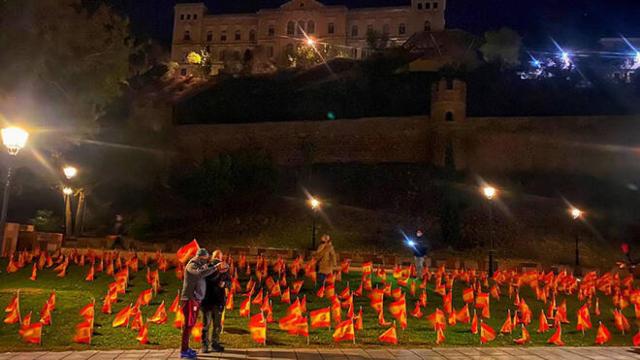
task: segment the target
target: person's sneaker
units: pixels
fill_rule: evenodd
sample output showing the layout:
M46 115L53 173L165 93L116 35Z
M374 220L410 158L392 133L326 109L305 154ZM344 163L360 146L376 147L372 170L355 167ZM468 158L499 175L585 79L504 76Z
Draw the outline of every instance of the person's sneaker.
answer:
M224 352L224 347L222 345L218 344L213 344L212 346L212 350L215 352Z
M203 344L201 349L201 353L210 353L210 348L207 344Z
M181 351L180 356L181 359L196 359L196 354L189 351L190 349L186 351Z

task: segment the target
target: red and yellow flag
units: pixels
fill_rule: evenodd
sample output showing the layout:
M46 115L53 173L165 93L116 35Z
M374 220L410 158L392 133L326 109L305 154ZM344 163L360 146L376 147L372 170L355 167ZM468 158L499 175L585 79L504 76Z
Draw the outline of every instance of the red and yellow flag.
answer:
M317 310L311 311L309 314L312 328L327 328L331 326L330 307L325 307L327 308L322 308Z
M564 342L562 340L562 332L561 325L560 321L556 321L556 330L553 335L549 338L547 342L558 346L564 346Z
M264 317L263 313L257 313L250 318L249 325L249 331L254 342L261 344L265 344L266 346L267 325L266 321Z
M609 330L600 322L596 335L595 340L595 344L600 345L604 344L610 341L611 339L611 334Z
M147 321L156 324L163 324L167 322L168 317L165 308L164 300L158 307L154 313Z
M541 312L539 318L539 326L537 332L540 333L544 333L550 329L550 326L546 317L543 310L541 308Z
M496 336L496 331L487 324L483 322L481 322L480 327L480 339L482 344L489 342L494 340Z
M378 338L379 341L384 343L393 344L398 344L398 340L397 335L396 328L395 324L381 334Z
M191 242L182 247L177 251L176 256L179 262L184 263L188 261L191 258L195 256L199 248L200 248L198 243L196 239L193 239Z
M348 319L338 324L332 336L335 342L350 341L355 341L355 332L352 319Z
M148 335L148 324L145 323L139 330L138 335L137 333L136 340L141 344L146 344L149 342Z
M76 333L73 339L74 342L78 343L91 344L92 332L92 322L85 321L76 325Z
M126 307L121 310L116 314L114 319L112 322L112 327L120 327L122 326L127 327L129 323L129 320L131 316L131 305L127 305Z
M239 311L240 318L241 317L250 317L251 297L249 296L244 300L240 306Z
M514 343L518 345L523 345L530 341L531 339L531 337L524 324L523 323L521 327L522 329L522 334L521 338L517 339L514 339Z
M19 329L19 334L22 338L22 339L28 343L37 344L41 344L42 328L43 324L39 322L35 322L37 323L32 324L25 328Z

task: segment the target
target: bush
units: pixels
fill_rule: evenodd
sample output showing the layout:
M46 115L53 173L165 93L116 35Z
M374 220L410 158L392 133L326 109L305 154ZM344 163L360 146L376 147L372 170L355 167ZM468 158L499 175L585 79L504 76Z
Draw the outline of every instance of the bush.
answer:
M31 221L34 225L37 231L48 232L55 232L59 231L62 227L62 219L59 217L54 215L54 212L50 210L37 210L36 213L35 218L31 219Z

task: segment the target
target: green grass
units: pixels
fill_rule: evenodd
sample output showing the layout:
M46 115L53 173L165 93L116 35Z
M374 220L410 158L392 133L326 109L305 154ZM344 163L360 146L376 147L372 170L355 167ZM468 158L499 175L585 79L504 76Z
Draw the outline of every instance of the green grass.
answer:
M21 291L21 310L23 316L33 310L33 320L39 319L39 312L51 290L55 289L57 296L56 309L53 314L53 325L44 327L42 345L25 344L18 335L18 325L0 324L0 351L88 349L106 349L173 348L178 347L180 332L172 326L174 315L170 313L168 323L163 325L149 324L149 345L141 345L135 340L136 332L129 329L110 327L113 316L102 314L97 306L95 333L92 346L71 343L76 324L81 321L77 311L94 298L100 303L112 278L100 273L94 282L85 282L84 277L88 268L71 265L66 278L59 278L50 270L38 271L38 281L29 281L31 267L27 266L14 274L0 273L0 306L5 307L17 290ZM615 328L613 322L611 299L599 294L602 316L597 317L592 313L594 328L583 335L575 330L576 310L580 304L575 296L567 297L568 313L571 324L563 327L563 340L570 346L593 345L597 324L600 319L612 331L613 338L609 345L631 345L631 336L638 331L631 306L623 311L632 323L631 335L622 336ZM236 295L234 310L226 315L225 332L222 336L223 343L231 347L259 347L251 341L247 331L247 319L238 317L238 308L243 298ZM419 320L409 317L407 331L398 330L400 347L435 347L435 333L423 318ZM364 310L364 330L356 334L358 346L383 346L376 339L385 330L377 325L377 318L366 297L356 298L356 309L361 305ZM143 308L145 318L151 315L163 299L169 307L180 285L174 272L161 273L161 281L164 291L154 298L150 306ZM479 346L479 336L470 333L468 323L446 328L446 343L439 346ZM537 334L537 316L544 305L536 299L528 287L521 292L534 313L534 321L528 328L532 338L530 345L545 345L551 333ZM278 322L268 325L268 346L285 347L306 347L306 339L289 335L278 329ZM133 274L127 293L113 307L114 314L128 304L134 302L140 292L147 288L144 270ZM513 301L504 295L500 301L491 300L491 318L487 322L498 332L506 316L507 309L514 310ZM311 330L310 347L353 347L351 343L334 344L329 329ZM442 298L433 291L433 281L428 285L428 306L422 313L429 314L442 305ZM309 310L329 306L329 300L315 298L311 284L307 281L303 290L313 301L307 305ZM518 329L513 335L499 336L492 342L483 346L510 346L521 333ZM352 273L336 286L338 292L342 290L349 279L352 290L359 285L360 273ZM463 306L461 294L463 284L457 282L454 291L454 307L458 309ZM282 304L276 299L274 303L274 314L277 319L283 315L288 305ZM417 299L407 294L408 311L412 310ZM385 299L385 320L393 320L387 308L390 301ZM258 310L254 304L252 314ZM246 279L240 279L243 287ZM565 296L559 296L559 304ZM4 260L1 266L7 266Z

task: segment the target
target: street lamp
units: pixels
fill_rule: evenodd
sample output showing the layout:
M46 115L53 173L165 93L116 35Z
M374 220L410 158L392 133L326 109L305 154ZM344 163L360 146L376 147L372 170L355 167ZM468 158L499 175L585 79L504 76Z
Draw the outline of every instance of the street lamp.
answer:
M67 238L72 237L72 229L71 206L71 197L74 192L72 188L65 186L62 190L63 195L64 199L65 209L65 234Z
M313 211L312 222L312 236L311 234L312 245L311 249L313 250L317 247L315 246L316 232L316 226L317 214L319 210L320 210L322 205L321 201L314 197L310 197L309 201L308 199L308 204Z
M488 254L489 260L489 264L488 269L489 277L492 277L494 273L494 263L493 258L495 250L494 249L494 236L493 231L494 231L492 202L497 196L497 192L496 188L487 185L482 188L482 193L485 198L489 201L488 205L489 213L489 219L490 241L490 249Z
M9 127L1 130L2 141L8 152L12 157L9 161L2 203L2 207L0 215L0 231L2 231L2 238L4 242L5 229L8 207L9 196L10 194L9 189L10 189L14 158L21 149L25 147L29 136L29 132L17 127Z
M309 37L308 37L306 41L307 45L313 47L315 44L315 40L313 38Z
M76 168L73 166L66 166L63 168L63 172L65 176L68 180L70 180L76 176L78 172L77 168Z
M574 274L577 276L581 276L580 260L579 249L579 234L578 221L583 220L584 212L576 207L572 207L568 210L574 222L573 227L574 227L575 245L575 265Z

